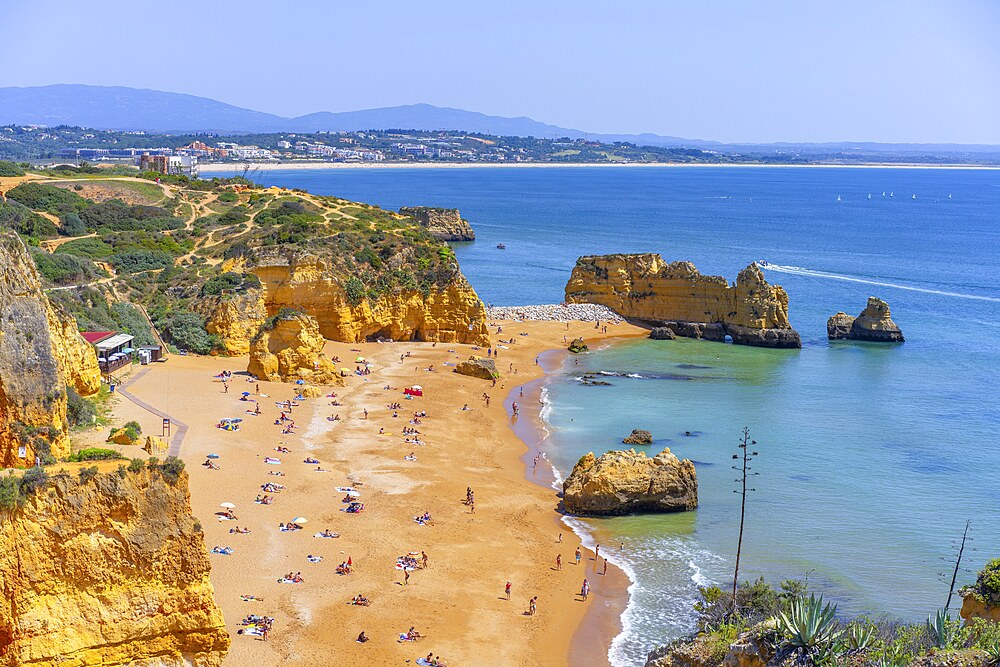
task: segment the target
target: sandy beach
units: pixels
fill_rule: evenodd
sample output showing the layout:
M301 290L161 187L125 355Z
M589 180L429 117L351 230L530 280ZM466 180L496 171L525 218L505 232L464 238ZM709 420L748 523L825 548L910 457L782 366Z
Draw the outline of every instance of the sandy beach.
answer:
M851 164L736 164L710 163L671 163L667 162L645 163L544 163L540 162L500 163L390 162L345 163L292 161L288 162L230 163L201 163L198 168L200 174L207 175L223 172L241 171L245 168L262 171L349 169L458 169L481 168L655 168L676 167L719 168L824 168L847 169L938 169L961 170L991 170L1000 169L996 166L961 164L879 163Z
M605 335L586 322L503 322L491 329L498 350L497 366L503 376L497 384L452 373L451 364L484 351L447 343L327 344L326 352L352 369L359 354L372 364L371 375L346 377L347 386L324 389L331 397L302 400L291 411L295 432L282 435L277 402L295 397L295 385L257 382L245 377L246 358L212 358L175 355L136 374L126 391L189 426L181 453L190 474L193 510L204 529L206 546L232 547L232 555L211 554L213 584L234 642L225 665L324 665L332 663L402 665L433 653L453 666L496 662L518 665L608 664L606 655L626 602L627 577L585 549L579 566L573 556L581 541L561 521L547 463L532 467L531 435L537 440L538 382L545 364L555 364L554 351L535 363L545 350L565 350L565 341L581 335L591 344L602 338L644 335L644 331L627 324L609 325ZM122 397L114 410L117 420L137 419L147 434L160 434L160 418ZM240 621L251 613L275 618L268 641L238 633ZM429 565L412 571L406 584L396 558L426 552ZM337 487L354 487L365 510L349 515ZM285 486L268 505L253 502L267 482ZM215 427L222 417L242 417L241 430L232 433ZM308 520L301 531L280 532L278 524L301 516ZM237 520L219 520L223 502L234 503ZM421 384L425 395L405 400L402 388ZM235 373L227 393L216 375L225 369ZM398 641L411 626L424 636L417 641ZM578 595L585 576L593 589L586 603ZM219 471L203 467L209 453L218 454ZM278 583L285 574L301 573L302 583ZM370 600L370 607L348 604L358 593ZM338 576L337 566L351 559L352 573ZM470 486L475 495L475 510L464 502ZM529 600L537 595L537 614L528 616ZM314 537L326 528L340 535L336 538ZM413 520L426 512L432 517L426 526ZM503 593L507 580L513 585L510 601ZM513 418L511 401L525 407ZM252 529L248 535L229 532L236 527ZM419 435L403 435L403 427L418 429ZM428 416L411 425L415 411ZM265 464L264 457L279 459L281 464ZM355 641L362 630L371 641ZM256 400L262 414L252 416Z

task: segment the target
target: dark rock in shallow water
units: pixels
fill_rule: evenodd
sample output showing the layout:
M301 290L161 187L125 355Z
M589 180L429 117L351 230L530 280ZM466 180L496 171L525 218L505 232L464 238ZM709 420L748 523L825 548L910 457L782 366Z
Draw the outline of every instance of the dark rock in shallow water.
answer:
M639 429L633 429L630 435L623 439L623 444L650 445L653 443L653 438L650 431Z
M673 340L677 337L673 330L668 327L654 327L649 334L649 338L655 340Z
M903 334L897 325L892 321L889 304L875 297L869 297L867 305L858 318L853 318L840 311L827 321L828 338L832 340L852 340L876 342L904 342Z
M573 353L578 353L586 351L589 349L585 343L582 338L575 338L571 343L568 350Z

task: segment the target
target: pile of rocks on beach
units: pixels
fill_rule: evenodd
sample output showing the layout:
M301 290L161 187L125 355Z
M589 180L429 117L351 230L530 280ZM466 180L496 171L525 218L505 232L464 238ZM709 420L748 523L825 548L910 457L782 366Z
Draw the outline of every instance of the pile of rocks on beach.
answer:
M561 304L518 306L488 306L487 311L487 317L493 320L571 321L588 321L593 322L598 320L618 323L622 321L621 317L606 306L594 304L577 303L565 303Z

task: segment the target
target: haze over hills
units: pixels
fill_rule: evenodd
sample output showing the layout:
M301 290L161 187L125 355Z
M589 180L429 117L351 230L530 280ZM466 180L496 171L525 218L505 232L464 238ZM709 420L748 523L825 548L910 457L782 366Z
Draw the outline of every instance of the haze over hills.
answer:
M503 136L528 136L550 139L588 139L608 143L620 141L643 145L760 152L764 148L780 151L850 149L904 153L945 152L979 153L999 151L1000 147L988 145L936 144L883 144L875 142L732 144L651 134L599 134L543 123L524 116L511 118L425 104L417 104L343 112L318 112L292 118L246 109L203 97L145 89L67 84L0 88L0 125L68 125L100 129L135 130L166 133L247 133L357 131L373 129L452 130Z

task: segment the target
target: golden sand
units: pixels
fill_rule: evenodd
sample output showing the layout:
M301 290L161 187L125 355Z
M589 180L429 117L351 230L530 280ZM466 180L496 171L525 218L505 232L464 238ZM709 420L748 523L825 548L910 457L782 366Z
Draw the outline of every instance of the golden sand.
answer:
M226 665L405 664L432 653L452 665L605 665L607 649L617 629L628 579L612 566L606 576L589 551L579 567L572 558L580 540L559 521L556 491L526 479L525 466L534 456L513 432L508 394L521 403L538 403L537 382L519 396L520 387L543 374L534 359L544 350L566 347L563 340L581 336L592 343L602 336L588 323L507 323L497 338L516 340L496 360L503 379L497 383L461 376L446 365L483 352L465 346L427 343L361 344L327 343L327 354L339 356L350 369L359 353L373 363L371 375L347 377L347 387L333 388L341 407L328 397L305 400L292 410L296 433L284 436L274 422L280 411L275 402L295 396L295 385L260 382L260 417L248 414L256 404L239 400L244 390L255 394L257 383L235 374L227 394L215 375L223 370L243 371L247 359L173 356L141 373L127 389L135 396L189 426L181 453L190 471L193 508L204 529L206 546L232 546L233 555L212 555L212 582L234 641ZM138 420L147 434L160 434L160 418L127 400L118 401L115 418ZM237 634L239 620L252 613L276 618L269 641ZM406 586L395 559L410 551L427 553L430 567L413 571ZM346 514L337 486L355 486L365 507L363 513ZM253 503L266 481L286 485L269 506ZM643 330L623 324L609 325L606 337L642 335ZM224 416L244 418L239 432L226 432L215 427ZM281 533L277 526L300 516L309 520L302 531ZM216 516L222 502L234 502L237 521L219 521ZM404 443L403 426L417 428L423 445ZM405 401L402 388L421 384L425 396ZM425 636L417 642L397 640L412 626ZM592 594L586 603L578 595L584 576L591 582ZM279 577L301 571L303 584L281 584ZM350 557L354 573L339 577L335 568ZM209 453L218 454L219 471L202 467ZM372 601L367 608L347 604L358 593ZM312 536L326 527L341 534L336 540ZM475 491L475 512L464 503L467 486ZM429 511L433 525L419 525L412 518ZM416 410L429 414L418 426L408 423ZM525 615L532 596L538 596L538 614ZM512 582L511 600L504 599L505 582ZM264 464L267 455L281 459L281 465ZM253 530L250 534L230 534L236 526ZM401 403L395 419L387 404ZM532 410L523 408L520 419L532 419ZM562 572L554 568L559 553L564 563ZM242 601L240 595L253 595L263 601ZM322 556L322 563L309 563L308 555ZM355 642L362 629L371 641ZM319 465L302 462L309 456L320 460ZM413 451L417 461L403 460Z

